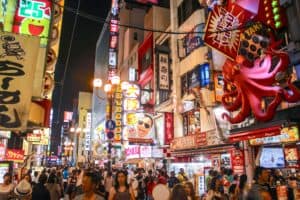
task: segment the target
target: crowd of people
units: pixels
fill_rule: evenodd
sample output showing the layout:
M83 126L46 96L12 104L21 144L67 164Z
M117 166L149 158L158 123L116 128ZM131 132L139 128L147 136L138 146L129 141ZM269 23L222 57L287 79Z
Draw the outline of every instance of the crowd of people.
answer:
M145 171L141 168L134 170L123 169L119 170L115 169L110 172L104 169L94 168L85 169L86 170L66 167L60 168L45 169L40 172L33 172L29 171L23 175L21 179L15 182L13 176L9 173L4 174L4 183L0 185L0 200L58 200L62 199L81 200L161 200L166 198L153 196L153 190L158 185L166 187L169 192L169 200L270 200L277 199L276 186L287 185L287 199L292 200L296 199L294 193L300 180L296 176L284 177L280 170L271 171L267 169L259 167L255 168L255 178L254 182L248 180L245 174L240 176L234 175L232 169L221 169L221 171L210 170L205 182L206 188L206 193L200 196L196 196L195 186L182 168L176 175L173 170L169 175L165 169Z

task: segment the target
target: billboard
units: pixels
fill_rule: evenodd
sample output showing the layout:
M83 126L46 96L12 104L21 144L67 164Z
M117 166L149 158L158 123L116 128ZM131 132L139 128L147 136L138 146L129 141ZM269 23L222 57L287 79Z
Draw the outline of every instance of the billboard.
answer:
M39 36L41 39L41 45L42 47L46 47L48 42L49 31L51 19L51 2L53 1L47 0L18 0L17 7L15 14L13 28L13 32L23 34L35 36Z
M124 119L124 121L125 127L123 131L123 135L128 138L129 142L142 143L151 143L153 142L154 132L153 119L151 115L143 113L126 113Z
M0 32L0 69L1 67L0 76L0 81L2 84L0 87L0 119L1 117L0 126L0 130L22 130L26 129L28 117L32 94L32 89L37 55L38 57L39 45L39 37L19 35L12 33Z

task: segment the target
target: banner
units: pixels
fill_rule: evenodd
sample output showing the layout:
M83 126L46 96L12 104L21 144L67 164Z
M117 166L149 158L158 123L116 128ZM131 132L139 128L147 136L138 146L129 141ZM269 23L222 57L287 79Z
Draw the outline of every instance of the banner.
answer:
M242 150L232 149L230 153L231 153L231 161L232 169L234 174L244 174L244 169L245 163L244 158L244 154Z
M152 116L148 114L142 113L126 113L125 122L125 127L123 130L123 134L124 138L128 138L129 142L142 143L151 143L153 142L154 132L154 122Z
M8 149L6 150L5 159L7 161L12 161L20 163L23 163L24 161L24 150L14 149Z
M140 146L140 157L143 158L151 158L152 156L152 146Z
M13 32L28 35L35 36L39 36L41 39L41 47L46 47L48 42L49 32L51 17L51 1L49 0L19 0L18 3L18 9L16 10L13 28Z
M22 130L26 129L29 110L32 95L32 91L35 68L39 49L39 38L30 36L17 35L12 33L0 32L0 78L0 83L2 84L0 87L0 127L1 130Z
M286 167L297 168L299 168L300 164L299 166L299 157L297 147L285 147L284 150L285 157Z

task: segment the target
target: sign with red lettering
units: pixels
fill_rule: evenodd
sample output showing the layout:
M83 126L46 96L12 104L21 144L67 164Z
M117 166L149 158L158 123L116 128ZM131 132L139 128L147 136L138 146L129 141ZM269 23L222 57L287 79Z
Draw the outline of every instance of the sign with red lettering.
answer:
M165 124L164 122L165 126L165 144L168 145L171 143L174 138L174 118L173 113L165 113Z
M8 149L6 150L5 159L7 161L12 161L22 163L24 162L24 150L14 149Z
M232 169L235 175L236 174L240 174L240 175L244 173L244 155L243 151L235 149L232 149L231 152L231 157Z
M27 141L30 142L40 142L41 138L41 134L27 134Z
M240 37L241 31L240 27L248 20L249 20L252 14L248 11L244 9L237 5L233 4L226 9L225 7L215 6L213 10L209 16L204 38L205 43L215 49L223 53L230 58L235 59L237 55L240 41Z
M130 145L126 148L125 152L127 160L128 159L139 158L140 156L140 146L138 145Z

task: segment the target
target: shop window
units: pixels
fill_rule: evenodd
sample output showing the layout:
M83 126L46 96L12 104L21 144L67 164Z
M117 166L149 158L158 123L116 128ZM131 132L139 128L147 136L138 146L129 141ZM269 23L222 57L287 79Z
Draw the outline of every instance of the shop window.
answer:
M200 133L201 129L200 128L201 123L200 122L200 113L199 109L197 109L190 111L185 113L184 112L182 116L183 118L183 130L184 136L190 135L193 134Z
M201 8L199 3L198 0L184 0L179 6L177 9L178 11L178 26L179 26L189 18L196 10Z

